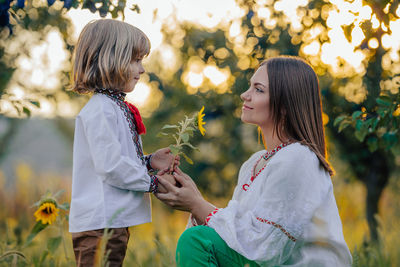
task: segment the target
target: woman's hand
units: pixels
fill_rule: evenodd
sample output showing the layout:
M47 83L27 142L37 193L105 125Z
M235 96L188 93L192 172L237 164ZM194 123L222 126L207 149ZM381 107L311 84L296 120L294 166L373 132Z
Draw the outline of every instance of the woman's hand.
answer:
M172 171L173 170L175 166L179 166L180 162L180 158L178 154L178 156L174 156L174 155L169 152L171 152L170 148L162 148L153 153L150 162L151 167L154 169L164 171L164 170L168 171Z
M191 212L199 224L204 223L205 219L209 213L215 209L215 207L204 199L201 194L196 185L190 177L186 174L182 172L179 168L175 168L175 172L172 174L181 187L174 186L169 182L162 176L159 176L159 185L161 184L167 191L167 193L155 193L156 197L168 205L175 209Z

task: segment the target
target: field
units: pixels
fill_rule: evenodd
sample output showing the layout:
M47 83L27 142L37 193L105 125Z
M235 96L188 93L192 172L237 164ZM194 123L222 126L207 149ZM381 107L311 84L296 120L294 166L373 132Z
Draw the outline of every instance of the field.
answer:
M28 165L21 163L16 168L16 174L17 178L14 185L7 184L4 175L0 173L0 256L0 266L74 266L71 237L67 230L67 223L65 219L66 212L60 211L57 221L38 234L30 245L24 247L25 240L35 223L34 213L37 208L33 206L47 190L55 192L61 189L66 190L58 200L59 203L68 202L70 194L70 179L56 174L35 174ZM400 242L398 238L400 217L400 198L398 194L400 186L399 179L392 179L389 185L385 190L380 203L380 232L382 243L378 246L368 245L368 228L365 218L365 190L362 184L355 182L348 182L338 177L333 179L335 194L343 224L345 239L353 254L354 266L400 266ZM126 260L124 266L174 266L174 258L175 246L180 235L184 230L188 217L186 213L171 210L153 197L153 222L135 227L130 228L131 233ZM229 199L213 199L212 201L218 205L223 207Z

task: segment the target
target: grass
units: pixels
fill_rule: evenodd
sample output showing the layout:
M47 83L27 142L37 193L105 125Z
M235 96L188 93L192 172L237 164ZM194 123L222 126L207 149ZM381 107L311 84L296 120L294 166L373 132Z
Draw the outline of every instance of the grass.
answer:
M48 190L55 192L63 188L67 192L60 198L60 203L69 201L70 179L57 174L35 174L28 165L22 164L16 168L17 177L14 186L6 186L5 177L0 173L0 266L37 266L44 267L48 266L61 267L74 266L74 258L71 237L68 231L67 224L62 215L54 225L49 226L37 235L29 246L24 247L24 243L35 223L33 214L35 209L32 205ZM365 190L361 184L355 182L349 183L338 179L334 179L335 194L343 224L343 228L346 241L353 254L353 267L361 267L400 266L400 242L398 238L400 217L400 197L397 192L400 187L400 179L392 179L390 184L385 190L380 203L380 237L381 241L379 245L367 243L368 229L365 219ZM152 204L153 223L149 223L130 228L131 235L125 260L124 266L158 267L175 266L175 247L180 234L184 231L187 221L187 214L169 209L154 198ZM229 199L218 199L214 201L223 207ZM99 266L107 266L105 261L100 261Z

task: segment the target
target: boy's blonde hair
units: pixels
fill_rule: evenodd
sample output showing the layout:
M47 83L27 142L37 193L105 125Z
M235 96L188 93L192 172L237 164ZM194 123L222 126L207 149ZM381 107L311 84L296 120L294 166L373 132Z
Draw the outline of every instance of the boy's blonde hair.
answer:
M72 86L71 90L80 93L87 93L92 92L97 88L102 88L120 91L124 90L129 81L134 78L129 67L131 61L141 59L149 54L150 50L150 42L147 36L139 29L127 23L115 20L107 19L99 19L91 22L85 26L80 35L75 49L73 59Z

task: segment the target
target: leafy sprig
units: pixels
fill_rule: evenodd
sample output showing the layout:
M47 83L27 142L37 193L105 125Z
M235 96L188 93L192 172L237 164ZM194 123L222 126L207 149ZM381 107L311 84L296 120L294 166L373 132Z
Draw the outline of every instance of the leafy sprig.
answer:
M176 144L171 144L169 147L173 155L182 155L189 164L193 164L193 160L188 157L183 151L183 149L185 146L198 151L199 149L190 143L190 137L193 137L195 131L199 130L203 136L206 130L202 126L206 124L203 120L204 115L203 111L205 110L203 106L202 109L198 112L189 117L185 114L185 120L179 121L177 125L172 125L168 124L163 126L161 130L170 130L172 129L176 131L170 133L160 132L158 136L169 136L174 138Z

